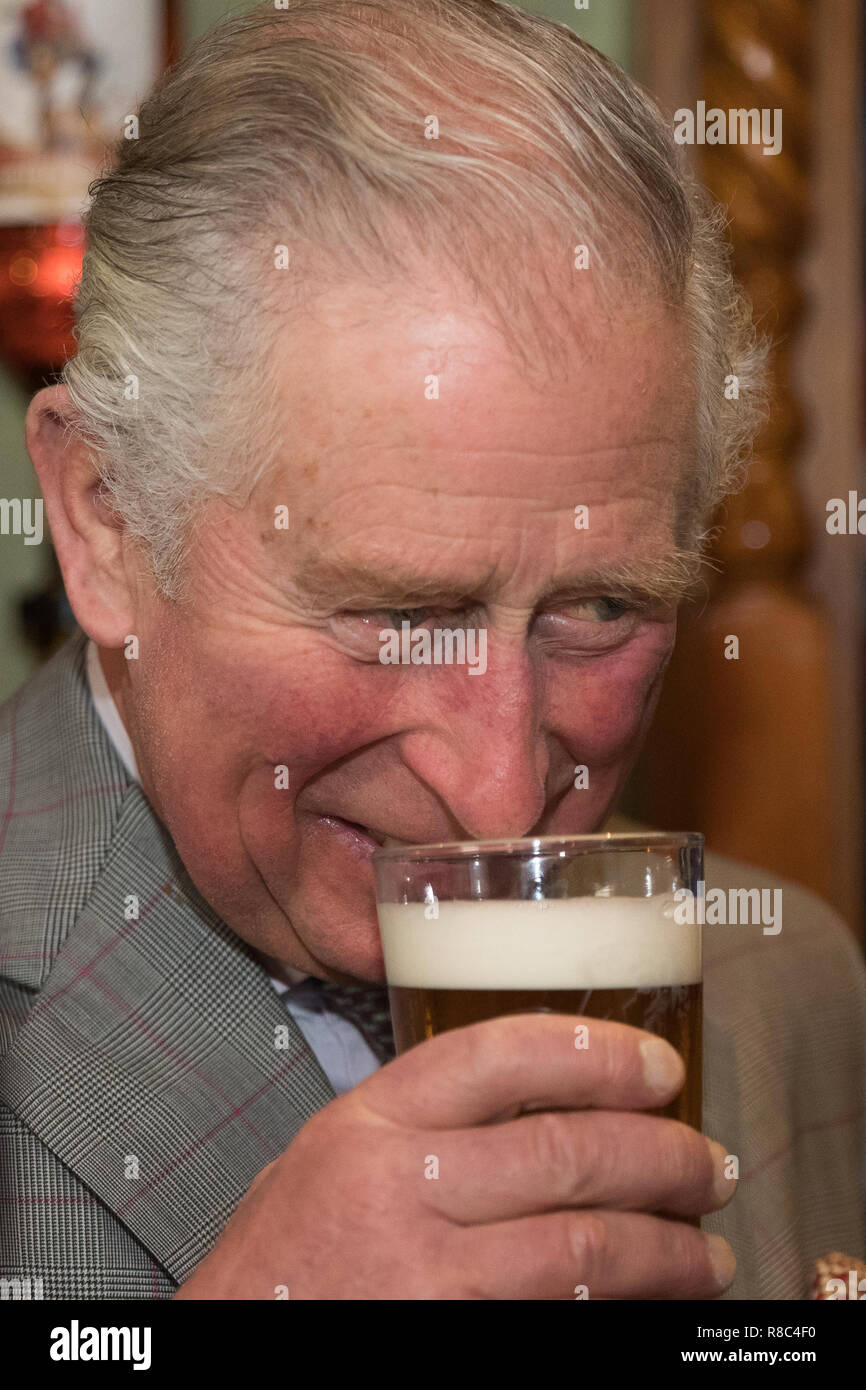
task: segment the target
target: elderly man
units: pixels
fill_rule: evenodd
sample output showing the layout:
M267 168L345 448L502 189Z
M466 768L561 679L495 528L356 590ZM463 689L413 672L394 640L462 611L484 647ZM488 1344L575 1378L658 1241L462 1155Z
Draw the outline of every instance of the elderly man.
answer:
M301 0L286 9L269 4L216 30L158 86L92 203L76 359L30 406L28 435L71 605L83 630L3 709L2 864L4 1274L42 1278L45 1297L199 1298L571 1298L580 1285L594 1298L804 1297L811 1260L834 1247L863 1249L859 1093L866 1009L863 970L845 929L822 904L790 886L783 932L707 933L707 1137L654 1113L682 1084L682 1062L666 1043L616 1023L593 1024L595 1045L575 1069L571 1017L519 1016L455 1030L392 1060L370 861L377 844L593 831L606 823L645 733L674 638L676 605L695 575L706 519L731 485L757 410L757 353L728 273L717 220L682 174L661 117L629 79L563 28L486 0L387 0L377 5ZM486 669L383 663L379 635L403 625L485 633ZM710 857L709 881L769 882ZM440 1181L424 1181L427 1154L438 1154Z

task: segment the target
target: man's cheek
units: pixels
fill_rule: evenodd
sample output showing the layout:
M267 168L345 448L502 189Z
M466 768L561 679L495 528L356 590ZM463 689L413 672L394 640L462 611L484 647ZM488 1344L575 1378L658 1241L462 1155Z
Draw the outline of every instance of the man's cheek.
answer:
M375 736L381 717L381 668L358 667L317 641L305 639L273 651L250 653L245 661L238 658L213 682L218 689L212 698L223 711L229 706L241 727L247 730L249 744L289 758L299 772L304 765L319 765L351 752Z
M644 733L653 711L669 656L669 646L662 650L655 644L651 647L638 648L584 667L579 680L574 680L569 697L561 699L560 704L568 744L583 763L613 764L631 752L635 743Z

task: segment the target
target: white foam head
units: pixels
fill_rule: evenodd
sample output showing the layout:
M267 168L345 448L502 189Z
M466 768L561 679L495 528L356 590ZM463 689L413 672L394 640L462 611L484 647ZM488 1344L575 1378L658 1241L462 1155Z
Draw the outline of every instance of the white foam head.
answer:
M646 899L629 897L439 902L425 909L425 904L379 904L378 910L388 984L418 988L560 989L651 988L698 983L701 978L701 927L675 921L673 895Z

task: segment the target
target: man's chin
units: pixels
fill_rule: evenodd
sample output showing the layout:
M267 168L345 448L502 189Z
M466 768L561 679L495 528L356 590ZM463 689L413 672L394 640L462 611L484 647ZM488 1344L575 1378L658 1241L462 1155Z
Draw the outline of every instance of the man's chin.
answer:
M279 913L279 919L263 930L261 921L253 933L245 923L230 926L252 946L268 973L291 984L298 975L311 975L337 984L384 983L385 975L375 904L366 913L357 901L351 904L339 899L332 886L317 884L307 893L302 887L292 895L291 908Z
M375 914L369 926L355 917L348 919L344 914L346 909L329 900L326 907L308 912L302 907L292 913L293 930L312 962L308 972L337 984L384 983L385 973L377 920Z
M288 916L295 935L315 963L316 971L337 983L384 982L384 965L376 910L374 881L371 858L378 844L361 827L334 817L315 817L303 826L301 851L297 861L298 874L291 891Z

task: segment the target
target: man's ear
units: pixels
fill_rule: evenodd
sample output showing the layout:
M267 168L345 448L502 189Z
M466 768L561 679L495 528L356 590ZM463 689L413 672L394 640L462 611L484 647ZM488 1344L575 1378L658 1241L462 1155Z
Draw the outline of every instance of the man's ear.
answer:
M87 447L68 426L73 418L71 397L66 387L58 385L43 389L31 400L26 419L26 444L40 482L53 542L59 561L69 602L82 629L102 647L121 647L127 634L134 630L135 584L130 548L124 544L124 529L98 492L99 477Z

